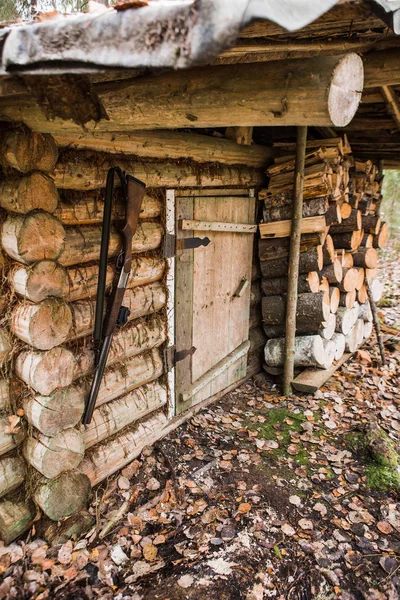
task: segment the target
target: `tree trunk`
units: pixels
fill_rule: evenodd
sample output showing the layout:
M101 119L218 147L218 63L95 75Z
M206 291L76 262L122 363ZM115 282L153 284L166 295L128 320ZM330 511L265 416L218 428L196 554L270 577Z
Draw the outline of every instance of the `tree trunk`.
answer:
M22 458L18 456L7 456L0 459L0 498L13 491L19 487L23 482L26 476L25 469L25 464Z
M52 179L43 173L35 172L22 177L6 177L0 184L0 206L10 212L20 213L24 214L34 210L39 209L52 213L56 210L59 198L57 190Z
M103 220L104 202L105 190L97 190L86 192L75 192L68 190L61 194L61 198L56 209L53 214L65 225L72 225L79 226L86 225L101 224ZM160 198L145 194L142 205L139 219L159 218L162 210L162 203ZM112 211L112 220L119 220L125 216L125 206L119 197L113 204Z
M296 337L295 342L295 366L304 367L314 366L322 368L325 368L325 356L322 338L318 335ZM279 339L271 339L267 341L265 348L265 360L268 366L281 367L284 363L284 338Z
M49 437L39 433L37 438L32 437L28 437L23 448L25 459L37 470L48 479L54 479L64 472L77 468L83 458L85 449L82 435L75 429L70 429L64 430L54 437Z
M86 426L82 426L82 433L86 449L113 435L134 422L142 419L151 413L165 406L167 401L167 394L166 389L157 382L153 382L130 392L126 395L96 409L93 414L92 422Z
M137 428L120 434L103 444L100 444L91 449L86 455L78 470L89 477L92 487L99 483L103 480L134 460L141 452L144 446L148 446L154 443L160 436L163 429L167 427L168 422L164 412L159 412L140 423Z
M3 133L0 149L0 164L4 167L12 167L23 173L29 173L33 171L41 171L47 173L52 173L56 164L58 156L58 152L57 147L51 135L39 133L24 129L16 129L11 131Z
M125 133L113 131L93 132L81 131L77 134L59 131L55 135L56 141L59 146L79 150L92 150L115 154L125 154L139 156L143 158L151 158L171 160L184 158L191 159L197 162L216 162L235 165L245 164L249 167L260 168L265 168L273 158L271 148L265 146L253 144L249 146L240 145L227 139L201 134L168 130L144 130Z
M81 473L73 472L62 473L56 480L41 480L35 491L34 496L35 501L42 510L44 514L54 521L58 521L77 512L86 506L91 490L90 482L87 476Z
M357 290L357 299L360 304L361 304L365 303L368 299L367 288L366 290L365 280L359 290Z
M113 82L96 90L111 121L85 124L87 128L97 131L127 131L137 129L175 129L191 127L202 128L226 127L230 123L240 126L277 126L299 125L344 127L351 121L358 107L363 87L363 64L361 58L353 53L342 56L327 56L248 64L210 66L145 75L132 81ZM59 132L59 125L47 120L43 112L36 107L34 100L17 101L11 97L2 107L3 117L11 120L22 121L37 131ZM81 128L71 122L67 122L64 129L81 132ZM282 107L282 97L285 101Z
M50 297L62 298L70 302L96 296L99 265L82 266L65 269L53 261L41 261L31 266L18 266L11 270L8 278L16 293L34 302L41 302ZM166 262L158 256L139 256L133 258L131 272L127 284L128 289L155 282L162 278ZM109 292L115 276L115 264L108 264L106 278L107 284L106 291Z
M299 273L308 273L312 271L318 271L322 269L323 265L323 255L322 246L320 245L301 253L300 256ZM265 260L260 262L262 277L269 278L282 277L287 275L288 269L288 259L286 258L281 259Z
M58 261L62 266L69 266L83 262L98 261L100 257L101 227L95 225L82 228L72 227L64 228L60 222L50 214L43 212L34 212L24 216L15 216L9 215L3 225L1 239L3 247L7 254L19 262L25 264L29 264L46 259ZM141 222L131 244L133 253L139 253L158 248L161 242L162 234L162 229L159 224L151 222ZM110 238L109 257L117 256L121 249L121 239L118 232L112 231Z
M58 162L54 174L54 180L58 189L86 190L104 188L108 171L112 167L117 165L144 183L149 188L177 188L239 186L246 188L258 187L263 184L265 177L263 171L250 168L246 166L235 167L215 164L211 169L208 164L203 165L181 162L166 162L150 159L144 163L133 157L112 157L96 153L91 156L86 152L64 152Z

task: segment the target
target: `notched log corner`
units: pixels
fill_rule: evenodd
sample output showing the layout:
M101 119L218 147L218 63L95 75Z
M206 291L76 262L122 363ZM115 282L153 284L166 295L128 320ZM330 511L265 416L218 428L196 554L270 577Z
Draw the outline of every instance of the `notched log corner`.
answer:
M77 124L82 126L91 121L98 122L103 119L109 120L109 118L103 104L93 89L92 85L87 77L81 75L71 74L62 74L49 76L41 75L27 75L23 77L24 81L49 120L58 117L64 120L71 120Z

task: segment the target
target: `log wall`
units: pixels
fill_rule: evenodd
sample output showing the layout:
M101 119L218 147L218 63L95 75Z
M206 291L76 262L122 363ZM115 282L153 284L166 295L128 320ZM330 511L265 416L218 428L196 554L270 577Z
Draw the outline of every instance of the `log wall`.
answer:
M201 165L192 163L156 162L150 168L130 155L125 147L123 156L96 151L58 149L52 136L34 133L16 126L5 131L0 143L0 210L2 214L0 266L4 290L0 297L0 357L2 378L0 382L0 538L7 543L29 528L39 508L42 514L53 520L65 518L80 510L87 502L91 487L119 469L139 454L144 445L152 443L167 425L166 408L168 400L162 354L166 340L166 262L163 255L164 213L165 188L188 186L257 186L264 177L259 164L252 166ZM148 186L133 244L132 269L124 301L131 311L128 323L115 333L92 422L88 427L80 424L94 368L92 339L99 260L104 191L107 169L117 163L138 177L145 172ZM261 290L258 275L252 287L252 332L260 332ZM117 256L121 248L120 237L116 226L111 232L109 258ZM113 219L118 220L124 211L117 189ZM115 271L112 259L107 271L107 291L111 289ZM259 356L262 343L258 337L254 342ZM227 150L236 151L236 144L226 141ZM206 136L198 136L202 147L206 147ZM248 154L251 159L257 149L251 148Z

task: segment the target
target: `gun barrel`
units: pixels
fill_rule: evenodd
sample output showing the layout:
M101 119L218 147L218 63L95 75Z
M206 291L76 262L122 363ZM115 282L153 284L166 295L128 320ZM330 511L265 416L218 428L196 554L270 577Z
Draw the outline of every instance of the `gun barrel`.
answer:
M98 363L92 383L85 409L82 421L84 425L90 424L97 399L108 356L113 336L112 332L111 335L104 338L99 357Z

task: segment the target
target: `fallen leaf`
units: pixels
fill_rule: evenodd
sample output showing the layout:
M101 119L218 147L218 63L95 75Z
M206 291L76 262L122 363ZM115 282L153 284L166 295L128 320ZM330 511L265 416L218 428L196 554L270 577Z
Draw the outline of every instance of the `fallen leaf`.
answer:
M192 576L188 574L187 574L179 578L177 582L180 587L185 589L191 587L194 581Z
M377 527L380 532L386 535L392 533L393 529L391 525L387 522L385 521L381 521L377 523Z
M286 535L291 536L295 535L296 532L294 528L288 524L286 522L281 528L282 532Z
M313 524L311 520L303 518L299 520L299 525L301 528L302 529L306 531L311 530L313 530Z
M301 504L301 499L300 497L296 495L293 495L289 497L289 501L292 505L296 506L300 506Z
M238 510L239 512L244 514L250 511L251 509L251 505L248 503L242 503L238 506Z

